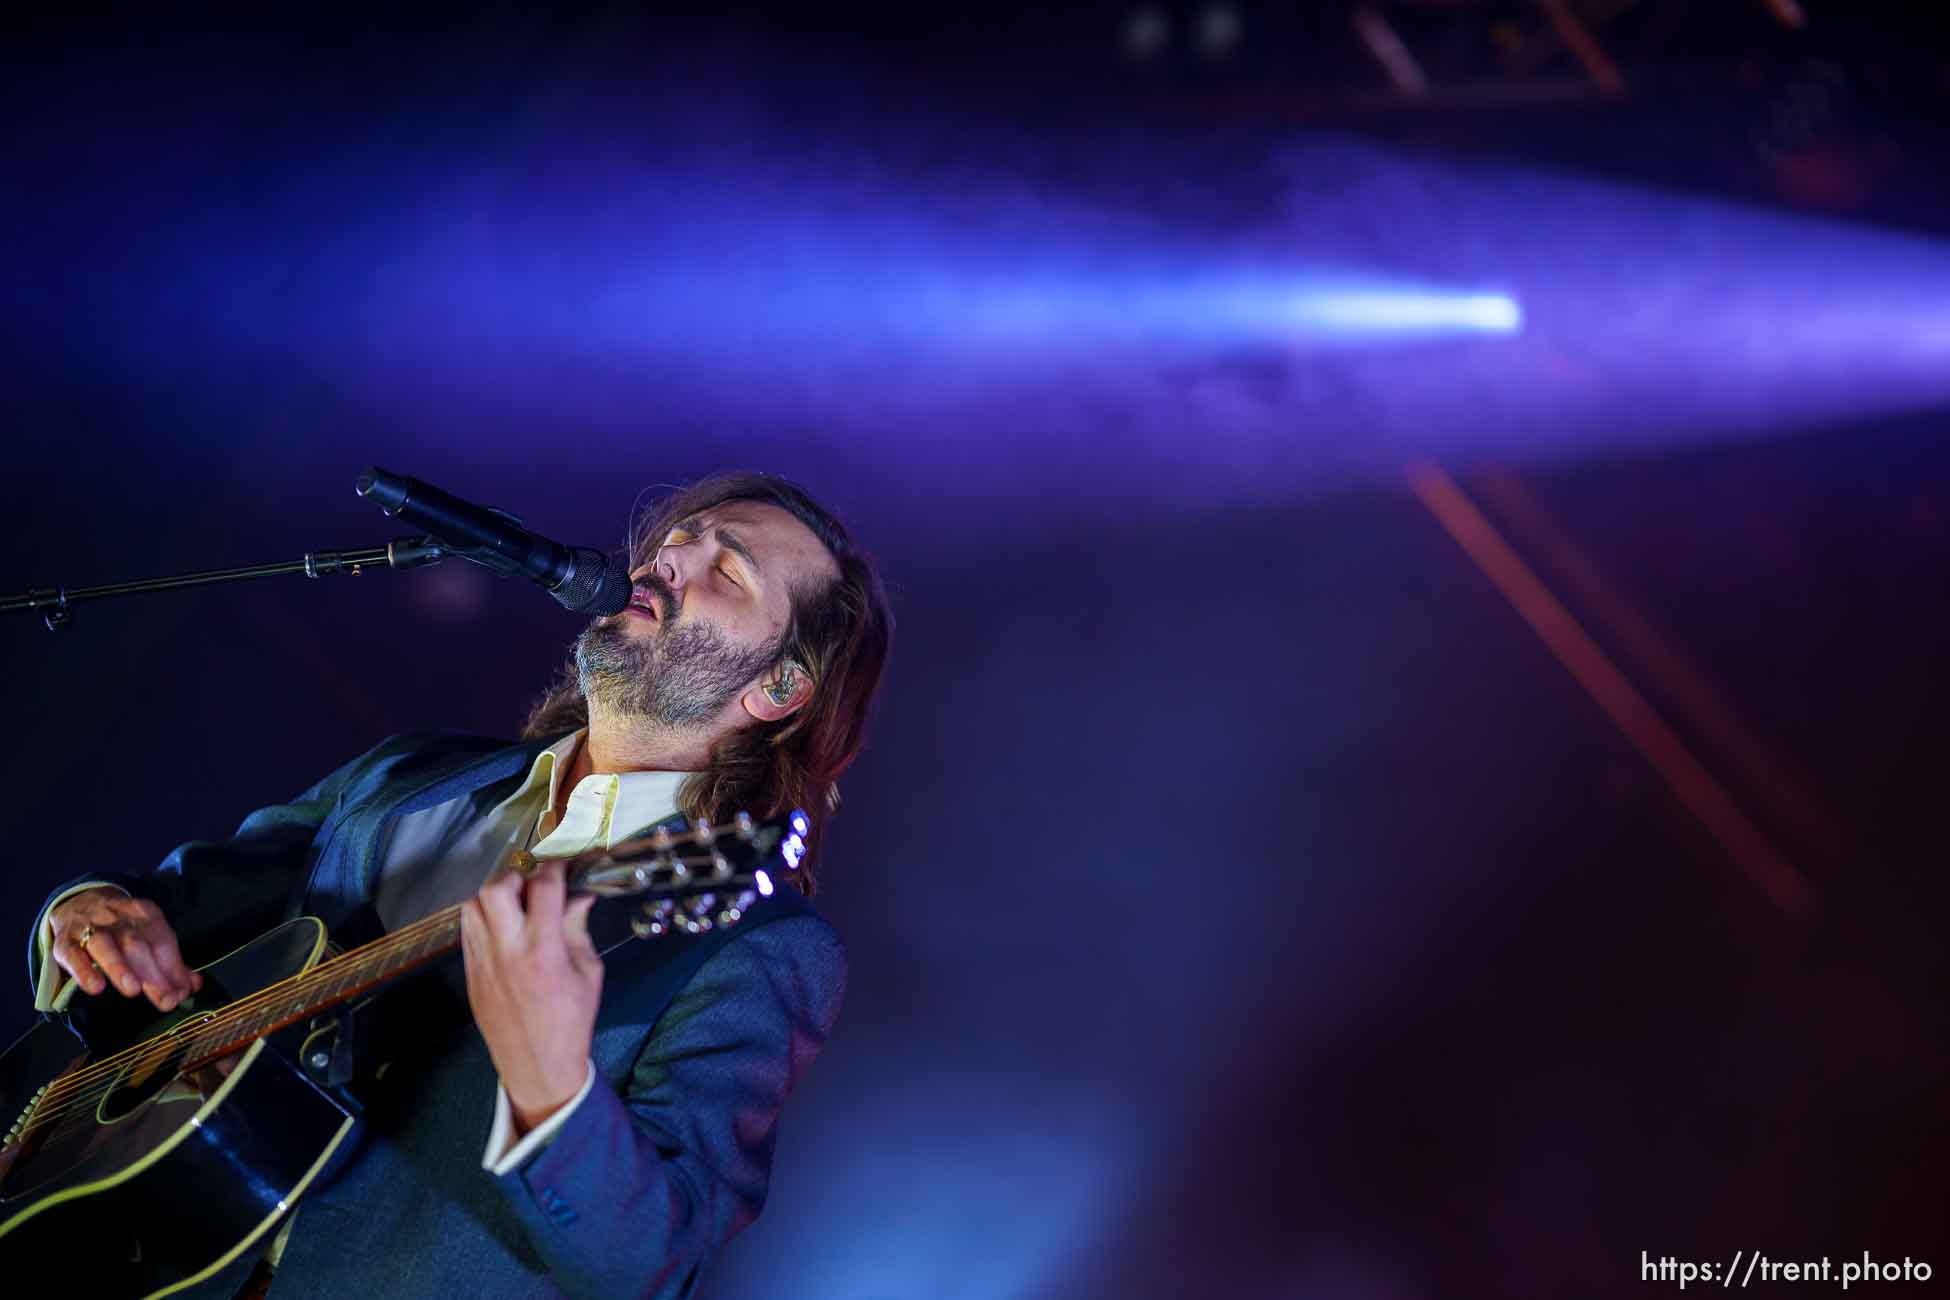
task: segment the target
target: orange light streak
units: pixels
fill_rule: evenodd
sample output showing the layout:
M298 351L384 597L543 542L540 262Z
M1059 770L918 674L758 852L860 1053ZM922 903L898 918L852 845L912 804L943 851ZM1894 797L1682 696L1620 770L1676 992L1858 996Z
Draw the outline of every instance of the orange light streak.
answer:
M1680 801L1714 837L1741 871L1786 913L1802 913L1813 906L1813 890L1806 878L1780 854L1562 604L1506 542L1445 471L1430 462L1411 465L1407 477L1412 491L1604 712L1655 769Z

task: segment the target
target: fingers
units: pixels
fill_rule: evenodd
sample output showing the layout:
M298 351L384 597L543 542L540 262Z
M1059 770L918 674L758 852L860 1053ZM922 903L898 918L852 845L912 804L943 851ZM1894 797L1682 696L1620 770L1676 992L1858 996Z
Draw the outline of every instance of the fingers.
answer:
M523 878L511 869L495 875L481 888L474 901L485 933L476 937L491 939L495 944L512 943L519 936L523 922L522 894Z
M599 976L602 970L602 961L588 928L590 912L597 901L596 895L581 895L570 901L564 914L563 929L571 961L586 972L592 968Z
M588 927L588 918L597 900L597 895L585 894L570 900L564 912L563 924L565 933L573 947L593 946Z
M180 998L201 987L201 976L188 967L182 956L173 931L163 922L157 930L150 935L150 945L160 973L168 987L176 991Z
M531 947L561 932L566 897L565 868L560 859L540 862L533 876L524 877L510 870L489 879L476 896L491 941L498 947Z
M101 933L92 947L98 947L105 941L112 942L117 947L128 969L139 983L140 992L144 994L160 1009L168 1009L162 1005L168 998L170 992L149 943L140 931L125 931L118 927ZM125 981L117 979L117 984L125 994L130 993Z
M180 954L174 933L156 905L143 900L132 900L126 905L130 916L128 928L117 927L114 931L117 943L130 968L140 980L141 990L158 1010L171 1010L192 991L194 981Z
M560 932L566 895L565 868L559 860L541 862L538 872L528 880L526 894L526 918L532 937L538 937L550 931Z
M68 936L64 935L55 939L50 955L59 967L70 975L88 995L98 995L107 989L107 980L102 969L97 967L93 959Z
M510 871L492 878L462 910L462 954L471 974L511 955L553 963L565 955L572 964L586 973L592 966L600 970L601 960L587 926L591 910L598 900L593 894L568 898L565 865L559 860L542 862L534 875L524 878Z
M172 1010L188 992L187 971L183 972L180 981L166 972L150 939L141 931L117 926L104 930L98 929L91 940L88 951L103 968L120 992L127 996L144 995L159 1010ZM179 957L176 968L182 970Z
M107 905L108 898L126 898L119 890L96 888L70 897L52 910L48 918L53 940L50 951L51 958L91 995L105 992L108 978L78 941L86 932L91 948L94 942L90 926L106 929L118 923L120 915Z
M130 966L117 941L115 926L95 929L85 950L80 950L82 960L98 970L100 975L107 983L126 996L133 997L141 994L141 978ZM103 986L99 983L91 992L100 992Z
M484 976L482 965L484 959L482 948L487 923L483 914L482 904L478 896L461 905L461 943L464 976L471 1000L474 995L478 983Z
M113 987L127 997L145 995L158 1010L170 1010L203 984L202 977L186 967L173 931L155 904L103 889L76 896L50 914L55 934L50 956L92 996ZM86 948L77 941L86 935Z

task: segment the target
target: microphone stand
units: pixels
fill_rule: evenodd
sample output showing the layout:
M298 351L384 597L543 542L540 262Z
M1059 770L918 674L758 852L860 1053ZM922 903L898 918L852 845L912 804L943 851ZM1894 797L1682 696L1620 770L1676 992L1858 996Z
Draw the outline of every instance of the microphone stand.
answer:
M396 538L382 547L343 551L308 552L299 560L196 572L90 587L36 589L0 600L0 614L24 611L39 612L46 627L55 632L71 624L71 606L81 601L123 596L154 591L173 590L291 574L317 578L330 574L358 576L369 568L413 569L441 562L453 551L430 536Z

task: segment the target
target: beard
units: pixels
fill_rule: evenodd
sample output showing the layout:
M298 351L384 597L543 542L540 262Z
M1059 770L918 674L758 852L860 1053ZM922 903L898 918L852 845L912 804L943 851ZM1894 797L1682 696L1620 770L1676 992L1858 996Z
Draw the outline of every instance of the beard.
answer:
M713 624L698 622L673 630L676 611L672 603L664 604L671 617L651 640L627 636L620 617L593 621L576 640L575 658L581 690L590 707L670 728L693 728L715 717L756 676L774 664L783 649L783 636L771 646L744 646L729 639Z

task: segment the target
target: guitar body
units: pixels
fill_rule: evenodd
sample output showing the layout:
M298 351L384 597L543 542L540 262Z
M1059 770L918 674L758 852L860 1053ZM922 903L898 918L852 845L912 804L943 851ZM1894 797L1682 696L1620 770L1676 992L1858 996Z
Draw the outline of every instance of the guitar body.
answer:
M93 1295L155 1297L181 1291L234 1265L242 1267L268 1242L288 1207L348 1143L357 1121L350 1109L292 1065L278 1047L303 1033L302 1024L240 1050L227 1077L212 1065L186 1075L172 1068L164 1052L130 1053L131 1065L78 1086L71 1078L92 1063L200 1024L224 1006L313 968L326 952L324 927L306 916L284 924L204 968L204 990L168 1014L157 1014L145 999L75 993L71 1026L51 1019L31 1030L0 1056L0 1123L18 1126L25 1136L0 1154L0 1275L27 1276L22 1266L76 1265ZM144 1074L139 1061L163 1059Z

